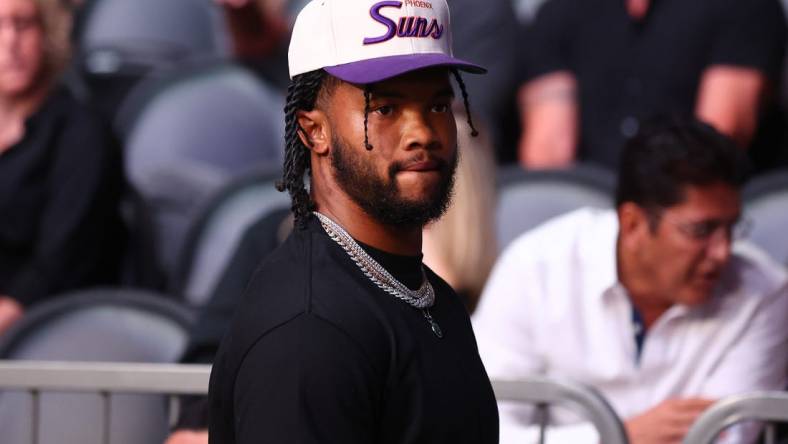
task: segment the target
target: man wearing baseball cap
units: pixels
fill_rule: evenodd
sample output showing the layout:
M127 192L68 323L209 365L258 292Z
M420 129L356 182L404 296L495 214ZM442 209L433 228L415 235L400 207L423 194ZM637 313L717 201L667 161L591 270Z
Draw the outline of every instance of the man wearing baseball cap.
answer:
M450 78L458 82L466 107L468 102L458 70L481 73L484 69L452 57L448 7L445 0L313 0L301 11L295 23L289 53L291 83L285 109L286 157L280 189L290 192L296 228L286 242L262 263L253 277L214 363L210 387L210 443L498 443L498 420L494 394L480 360L468 316L451 287L421 263L421 228L441 215L448 205L457 158L456 131L451 105L454 95Z

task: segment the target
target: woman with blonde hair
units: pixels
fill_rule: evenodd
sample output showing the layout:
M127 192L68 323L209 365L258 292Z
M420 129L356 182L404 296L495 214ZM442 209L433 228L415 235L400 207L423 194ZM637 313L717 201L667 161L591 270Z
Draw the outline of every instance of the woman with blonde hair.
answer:
M71 21L67 4L59 0L0 0L0 216L0 334L20 317L26 307L61 292L110 281L114 278L118 255L115 247L121 234L116 205L121 186L118 152L101 120L72 96L57 80L68 58L68 35Z
M457 123L459 163L456 171L454 192L451 205L443 217L425 229L423 236L424 263L445 280L463 298L467 308L472 311L476 304L496 258L497 244L494 230L495 204L495 169L492 144L487 131L482 131L479 137L471 137L467 122L462 112L455 111L455 119Z

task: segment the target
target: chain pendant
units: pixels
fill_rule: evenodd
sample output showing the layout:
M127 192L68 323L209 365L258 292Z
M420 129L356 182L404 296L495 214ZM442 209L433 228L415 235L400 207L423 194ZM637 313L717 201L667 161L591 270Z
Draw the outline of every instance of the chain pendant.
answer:
M426 320L429 324L433 333L440 339L444 338L443 337L443 333L440 327L429 312L429 309L424 309L422 311Z
M319 219L323 228L331 239L335 242L349 255L351 259L360 269L377 287L399 299L418 309L424 309L432 306L435 299L434 289L428 279L423 267L421 269L423 282L418 290L411 290L395 278L382 266L365 252L351 236L338 224L326 216L316 211L312 213Z
M312 212L319 220L323 228L331 239L335 242L349 255L351 259L374 284L382 290L407 303L413 307L421 310L433 333L439 339L443 338L443 331L430 313L429 308L434 304L435 298L434 290L422 266L422 274L423 282L421 287L415 291L409 289L395 278L384 268L365 252L351 236L338 224L326 216L316 211Z

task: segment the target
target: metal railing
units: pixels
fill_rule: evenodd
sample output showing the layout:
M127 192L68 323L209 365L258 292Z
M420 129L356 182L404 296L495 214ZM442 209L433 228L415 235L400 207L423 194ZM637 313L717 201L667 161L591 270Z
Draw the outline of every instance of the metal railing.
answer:
M136 363L92 363L33 361L0 361L0 388L26 390L49 391L153 393L166 394L207 394L211 365L154 364Z
M51 391L64 392L88 392L101 394L104 410L102 429L103 442L109 442L109 428L110 398L112 394L125 393L170 395L174 405L175 395L199 395L207 393L210 370L210 365L51 362L35 361L0 361L0 390L26 390L34 397L31 409L33 443L37 443L37 433L40 405L39 393ZM627 444L628 440L622 423L608 402L593 388L570 382L542 377L533 377L523 381L492 381L497 399L530 403L545 411L549 405L559 405L569 407L586 417L598 430L601 442L608 444Z
M49 362L37 361L0 361L0 390L25 391L31 395L31 440L33 444L38 444L41 404L40 393L45 392L86 392L100 394L103 411L101 429L101 442L110 443L111 395L124 393L169 395L170 403L170 423L177 417L177 395L198 395L207 394L210 369L210 365L189 365L167 364Z
M177 415L176 395L205 395L208 391L210 365L76 362L20 361L0 361L0 391L13 390L26 391L32 395L31 411L33 444L38 443L38 426L40 410L40 392L73 392L96 393L101 396L104 412L101 428L105 443L109 442L110 397L114 394L128 393L169 395L171 402L171 416ZM623 424L607 401L594 389L577 383L544 377L532 377L522 381L491 381L497 399L529 403L544 411L551 405L567 406L587 418L597 429L601 442L608 444L628 444L628 439ZM684 444L710 444L727 427L743 421L788 422L788 392L762 392L730 397L719 401L698 418L684 440ZM766 427L765 442L773 442L774 428ZM547 422L544 418L541 424L543 433Z
M746 421L788 422L788 393L782 392L762 392L728 397L716 403L701 415L692 426L684 440L684 444L711 444L723 430L739 422ZM774 443L774 424L770 424L765 428L764 439L765 443Z
M629 442L624 426L618 416L605 398L594 389L577 383L544 377L531 377L526 380L520 381L492 381L493 388L496 394L497 399L515 401L534 404L540 414L540 442L544 442L547 411L548 405L560 405L569 407L581 414L593 424L599 433L599 441L608 444L625 444Z

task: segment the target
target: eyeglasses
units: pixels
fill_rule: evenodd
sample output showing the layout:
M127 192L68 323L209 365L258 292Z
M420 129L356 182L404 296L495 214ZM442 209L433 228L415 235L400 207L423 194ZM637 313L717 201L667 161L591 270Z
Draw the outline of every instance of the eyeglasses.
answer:
M721 235L725 235L732 241L744 239L749 235L753 224L749 218L741 218L734 222L717 220L712 220L697 222L684 222L675 220L667 217L662 218L670 222L679 229L679 231L692 240L700 242L709 242Z
M10 29L17 33L20 33L32 30L36 28L41 24L38 15L29 15L25 16L21 15L13 15L6 17L0 17L0 31L5 27L10 27Z

